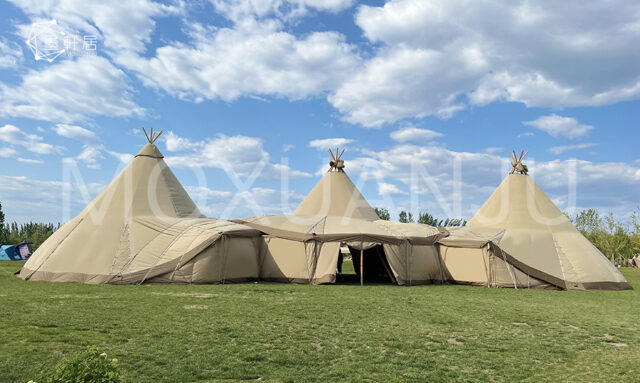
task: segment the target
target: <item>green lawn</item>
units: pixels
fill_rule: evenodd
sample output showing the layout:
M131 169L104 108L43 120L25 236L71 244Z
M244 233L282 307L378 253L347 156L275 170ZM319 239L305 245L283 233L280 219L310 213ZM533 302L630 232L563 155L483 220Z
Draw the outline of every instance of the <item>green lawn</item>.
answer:
M442 285L403 287L384 285L361 286L352 284L319 286L263 283L228 285L167 285L119 286L26 282L12 275L22 264L0 261L0 382L26 382L35 376L41 362L52 366L64 355L94 344L118 360L128 382L197 382L262 380L275 382L356 381L592 381L640 381L640 269L622 269L636 291L537 291Z

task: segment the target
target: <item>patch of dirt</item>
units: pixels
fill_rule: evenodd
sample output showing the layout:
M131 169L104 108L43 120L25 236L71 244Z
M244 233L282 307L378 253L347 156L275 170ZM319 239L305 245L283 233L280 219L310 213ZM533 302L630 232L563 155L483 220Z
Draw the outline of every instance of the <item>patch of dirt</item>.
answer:
M528 323L524 322L512 322L513 325L522 326L531 326Z
M211 298L215 296L215 294L207 293L173 293L155 292L150 293L153 295L169 296L178 297L184 297L203 298Z
M625 343L607 342L603 342L603 344L611 345L618 348L621 347L625 347L629 346Z
M457 340L455 339L457 338L448 338L447 341L449 343L458 346L462 346L464 343Z
M604 338L607 340L612 340L615 338L612 335L608 334L604 334Z
M209 307L205 305L186 305L182 307L184 308L183 309L189 310L193 310L200 309L198 310L206 309Z
M54 295L50 296L50 298L55 299L102 299L102 297L98 295L80 294L62 294L60 295Z
M572 329L576 330L580 330L580 328L571 324L568 324L568 328L569 327Z
M405 353L400 351L397 351L395 354L399 356L401 356L405 355Z
M311 342L311 346L312 345L319 351L323 349L324 347L320 344L322 343L316 342Z

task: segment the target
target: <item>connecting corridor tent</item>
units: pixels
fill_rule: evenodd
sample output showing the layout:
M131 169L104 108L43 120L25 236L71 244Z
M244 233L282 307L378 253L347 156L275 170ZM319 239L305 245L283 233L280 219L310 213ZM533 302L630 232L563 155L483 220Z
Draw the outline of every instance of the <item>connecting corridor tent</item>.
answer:
M581 234L525 171L524 174L509 174L465 227L457 229L450 229L450 236L440 240L440 253L452 280L457 282L500 287L552 287L571 290L598 289L618 290L631 288L617 268L594 246Z
M209 283L250 280L257 278L258 256L262 240L258 231L242 225L224 220L204 218L175 176L164 161L163 156L153 143L157 137L152 132L148 143L126 167L80 214L61 227L37 249L19 273L19 277L28 280L118 284L152 282Z
M361 249L364 265L380 261L387 270L392 281L401 285L423 284L443 280L444 274L435 242L446 235L445 231L430 226L418 224L406 224L382 221L344 171L344 163L336 151L328 171L300 204L293 214L244 218L236 221L265 233L266 248L260 259L260 279L275 281L318 284L335 282L340 244L347 244L352 250L354 261L358 261ZM364 252L371 249L376 250L369 253L364 258Z

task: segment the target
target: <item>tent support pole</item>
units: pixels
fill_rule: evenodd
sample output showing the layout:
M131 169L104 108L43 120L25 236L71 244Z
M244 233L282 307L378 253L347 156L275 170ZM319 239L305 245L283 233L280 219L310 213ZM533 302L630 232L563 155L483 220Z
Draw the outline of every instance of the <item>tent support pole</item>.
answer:
M360 258L360 283L362 287L363 285L363 248L363 244L361 241Z
M379 258L385 269L392 283L392 284L396 284L396 281L393 275L393 274L387 265L387 263L385 259L386 255L384 256L379 247L380 246L376 246L376 250Z

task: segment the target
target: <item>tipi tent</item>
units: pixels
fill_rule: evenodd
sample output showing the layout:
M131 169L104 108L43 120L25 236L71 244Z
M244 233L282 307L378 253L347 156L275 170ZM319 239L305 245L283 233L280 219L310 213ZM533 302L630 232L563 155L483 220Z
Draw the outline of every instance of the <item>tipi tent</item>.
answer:
M385 268L392 282L402 285L422 284L443 278L443 269L440 264L435 242L446 234L442 231L428 225L393 223L379 220L377 215L344 171L344 163L336 151L328 171L291 215L280 215L245 218L237 221L265 233L266 248L260 259L260 279L301 283L332 283L336 281L336 268L341 244L348 244L357 266L356 271L363 281L364 266L376 263Z
M344 217L372 221L379 220L378 215L365 199L355 185L344 171L328 171L321 179L295 210L294 214L298 215L317 216L331 216Z
M501 184L464 228L452 232L451 236L440 241L442 258L453 280L462 282L492 286L541 287L554 286L558 288L575 290L590 289L631 289L622 275L595 246L590 243L527 174L527 169L521 164L522 154L519 160L514 157L514 171L504 179Z
M163 159L163 156L153 142L159 137L152 132L148 143L110 184L77 216L60 228L36 250L20 272L19 277L28 280L59 281L93 283L132 283L155 282L211 283L252 279L257 277L258 255L261 245L260 232L242 225L222 220L204 218Z

